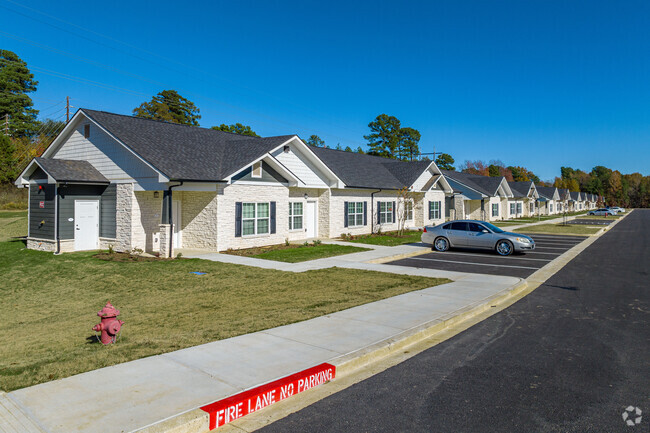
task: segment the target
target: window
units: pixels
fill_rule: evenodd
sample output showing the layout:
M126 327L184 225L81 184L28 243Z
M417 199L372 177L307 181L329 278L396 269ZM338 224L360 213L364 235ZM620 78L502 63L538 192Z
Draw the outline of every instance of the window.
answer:
M472 232L482 232L486 228L481 225L476 223L470 222L468 224L468 230Z
M251 177L254 178L261 178L262 176L262 163L261 161L254 164L253 164Z
M497 203L493 203L492 206L492 217L498 217L499 215L499 204Z
M549 212L553 212L553 204L551 203L549 203Z
M522 214L522 203L516 203L516 210L517 214Z
M85 125L84 126L84 138L89 138L90 134L90 126L91 125L87 124Z
M451 223L451 230L467 231L467 223L465 222L455 222Z
M409 201L404 202L404 206L405 218L406 221L412 221L413 219L413 202L409 200Z
M441 202L439 201L432 201L430 202L429 203L429 219L440 219L440 214Z
M242 232L243 236L261 234L269 234L269 219L270 214L269 209L269 202L264 203L242 203Z
M348 202L348 214L347 219L348 227L363 226L363 211L364 205L363 207L364 202Z
M379 202L379 208L380 216L379 220L380 224L384 224L393 223L393 202Z
M530 212L531 214L534 213L535 208L534 203L531 202L529 208L530 208Z
M516 214L515 213L516 206L515 203L510 203L510 214L512 215Z
M298 230L303 228L303 202L289 202L289 230Z

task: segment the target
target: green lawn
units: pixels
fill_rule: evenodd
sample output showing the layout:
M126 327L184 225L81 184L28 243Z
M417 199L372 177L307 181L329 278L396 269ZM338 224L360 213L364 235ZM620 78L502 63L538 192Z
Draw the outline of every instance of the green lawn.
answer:
M164 260L144 262L120 262L99 260L90 252L57 255L24 249L23 241L0 242L0 389L8 391L124 362L312 318L408 292L448 282L447 280L338 268L296 273L255 268L196 259ZM116 345L106 347L98 343L92 328L99 321L96 313L110 300L122 313L120 318L126 322ZM8 238L4 225L0 224L0 237ZM193 275L193 271L207 272L203 276Z
M254 248L243 250L226 251L226 253L236 255L278 261L293 263L329 257L370 250L366 248L328 244L320 244L296 245L292 244L288 248L283 245L263 248Z
M523 227L515 230L516 232L525 233L538 233L561 234L570 234L581 235L594 234L599 231L602 227L597 227L578 225L547 224L542 224L533 226Z
M343 240L356 243L360 243L376 245L393 246L421 242L422 231L405 231L402 236L398 236L396 232L389 232L381 234L372 234L355 236L351 239L343 239Z

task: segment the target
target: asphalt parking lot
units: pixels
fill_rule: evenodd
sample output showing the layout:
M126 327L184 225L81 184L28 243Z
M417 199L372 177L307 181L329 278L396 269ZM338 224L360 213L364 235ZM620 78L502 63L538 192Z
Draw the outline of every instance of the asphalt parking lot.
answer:
M576 236L537 234L526 234L534 239L536 246L535 250L524 254L515 254L505 257L497 255L494 251L459 249L451 249L445 252L439 252L433 251L427 254L395 261L387 264L461 272L504 275L525 278L574 246L583 241L587 237L581 236Z

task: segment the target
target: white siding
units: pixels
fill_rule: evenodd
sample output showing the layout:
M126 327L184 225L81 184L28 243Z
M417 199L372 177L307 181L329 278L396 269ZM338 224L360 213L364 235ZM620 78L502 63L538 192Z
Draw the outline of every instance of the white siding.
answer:
M327 176L315 167L315 165L310 162L301 151L294 146L289 146L289 151L285 153L282 147L271 154L304 183L306 187L319 188L327 188L328 186Z
M110 181L119 183L136 181L140 186L135 189L160 190L164 188L158 182L158 174L115 140L95 125L90 124L90 136L87 140L84 136L84 125L89 123L82 120L53 155L52 158L74 160L83 160L89 162Z

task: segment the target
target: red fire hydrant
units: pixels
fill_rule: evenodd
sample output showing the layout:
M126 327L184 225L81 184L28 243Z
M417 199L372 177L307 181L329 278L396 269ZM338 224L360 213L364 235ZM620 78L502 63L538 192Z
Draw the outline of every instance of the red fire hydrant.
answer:
M116 318L120 313L110 302L107 302L106 306L96 314L101 318L101 322L93 327L93 330L97 332L101 332L101 342L105 345L114 343L123 323L123 321Z

